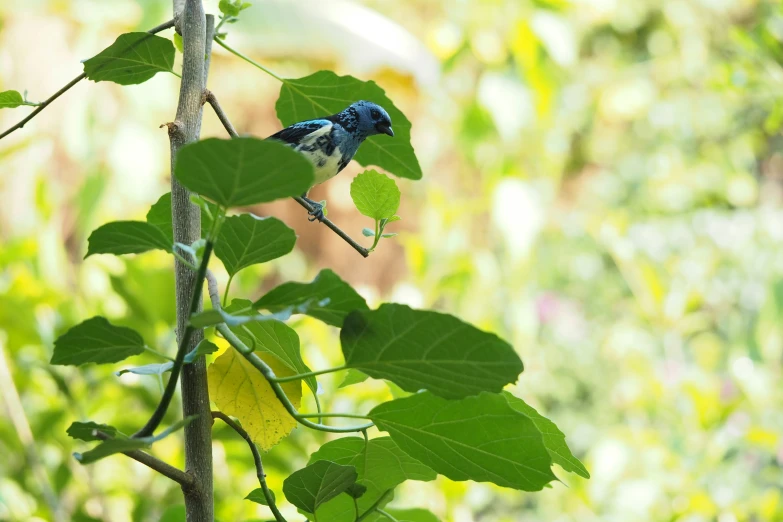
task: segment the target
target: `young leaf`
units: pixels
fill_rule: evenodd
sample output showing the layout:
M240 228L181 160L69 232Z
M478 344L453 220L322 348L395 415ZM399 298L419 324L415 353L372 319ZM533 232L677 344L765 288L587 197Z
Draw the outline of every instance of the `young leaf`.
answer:
M565 436L552 421L539 414L534 408L530 406L521 399L507 392L502 393L511 407L527 417L531 420L542 435L544 443L552 459L553 463L557 464L566 471L575 473L587 479L590 479L590 474L581 462L575 457L572 454L566 443Z
M353 369L349 369L340 385L339 384L338 388L342 388L363 382L369 378L369 376L358 370Z
M364 82L351 76L338 76L330 71L320 71L311 75L297 79L284 79L276 106L277 115L284 127L303 120L321 118L341 111L356 101L365 100L377 103L387 111L392 121L395 136L373 136L367 139L359 149L354 159L364 166L376 165L397 176L412 179L421 179L422 172L410 141L411 123L386 95L383 89L371 81Z
M134 32L120 35L112 45L102 51L97 55L84 62L84 72L87 78L96 82L103 81L110 81L123 85L127 85L143 83L153 77L157 72L173 72L175 49L171 41L165 38L144 32Z
M401 449L437 472L457 481L492 482L497 485L528 491L537 491L556 478L550 468L552 461L538 429L530 419L511 407L504 396L486 393L456 401L448 401L427 392L381 404L368 414L380 430L387 431Z
M206 197L226 208L273 201L282 198L300 195L309 189L314 180L312 164L300 154L283 144L249 137L242 137L226 140L211 138L187 145L178 154L174 175L185 187Z
M222 412L237 418L255 443L264 450L270 449L295 428L297 423L288 413L275 395L267 380L240 354L230 347L210 365L207 372L210 397ZM282 385L285 392L291 402L298 408L302 395L301 382L291 382ZM274 357L264 353L257 353L269 365L278 376L294 375Z
M25 104L22 95L18 91L12 90L0 92L0 108L15 108Z
M297 332L282 322L274 321L249 322L244 328L235 326L230 328L246 345L254 347L254 351L268 353L275 357L294 374L308 373L312 371L304 362L301 355L300 342ZM229 313L250 308L251 301L235 299L225 310ZM317 382L315 377L309 377L304 380L313 393L317 393Z
M340 336L346 366L357 369L375 378L388 379L407 391L414 392L425 388L444 398L455 399L477 394L483 391L500 392L505 385L516 381L523 368L522 362L512 347L494 334L484 332L450 315L429 311L415 310L401 304L385 304L375 311L354 311L346 317Z
M300 305L312 299L318 301L306 309L306 314L333 326L340 327L348 314L354 310L369 310L366 302L355 290L332 271L324 268L312 282L306 283L289 282L276 287L252 304L254 309L264 309L274 312L293 305Z
M117 431L114 427L104 424L100 424L90 421L85 422L73 422L69 427L66 432L70 437L76 439L84 441L92 441L103 440L93 434L97 430L102 432L112 437L116 435Z
M388 219L395 215L399 207L400 201L400 191L393 179L374 170L367 170L356 177L351 184L350 193L356 208L364 215L377 220Z
M206 339L202 339L196 347L192 351L185 355L184 360L184 364L189 364L195 361L199 356L214 353L218 351L219 349L215 344L210 341Z
M314 513L319 506L338 495L344 492L357 481L357 472L355 466L343 466L330 461L321 460L293 473L284 481L283 491L287 499L298 508L309 513Z
M112 254L116 255L141 253L155 249L171 252L173 245L159 228L146 222L136 221L117 221L105 224L94 230L88 240L88 250L85 258L95 254Z
M181 429L199 416L197 415L192 415L179 421L160 433L159 435L133 439L123 438L116 438L107 440L90 450L83 453L74 453L74 457L82 464L85 465L97 461L110 455L131 450L148 448L151 444L164 438L172 433Z
M141 449L146 449L150 447L150 442L145 439L114 438L102 442L92 449L83 453L74 453L74 457L83 465L89 464L106 457L118 453Z
M363 228L362 230L362 234L366 237L373 237L375 236L375 232L372 229L368 228Z
M247 495L244 499L263 505L267 506L269 505L262 489L260 488L256 488ZM273 491L269 491L272 497L272 501L276 503L276 499Z
M174 364L171 361L163 363L157 363L123 369L115 373L118 377L126 373L130 373L140 375L161 375L171 370Z
M223 14L228 16L235 17L239 15L241 11L251 6L251 4L247 2L243 2L240 0L220 0L219 5L219 9Z
M181 52L179 53L184 53L184 49L182 37L181 35L175 32L173 36L173 43L177 51Z
M50 364L59 365L80 365L88 363L95 363L100 364L117 362L131 356L141 354L144 350L144 342L141 336L130 328L115 326L102 317L98 316L87 320L73 327L55 341L54 351Z
M215 254L223 263L229 275L233 275L242 269L253 264L263 263L291 252L296 241L296 233L281 221L275 218L259 218L251 214L243 214L238 216L227 217L222 225L220 239L215 246Z

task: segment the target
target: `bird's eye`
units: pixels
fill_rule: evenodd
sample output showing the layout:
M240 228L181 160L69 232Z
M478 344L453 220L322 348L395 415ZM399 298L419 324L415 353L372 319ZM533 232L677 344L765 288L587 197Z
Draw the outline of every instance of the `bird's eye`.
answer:
M378 119L380 116L380 112L376 109L372 109L371 112L371 117L374 119Z

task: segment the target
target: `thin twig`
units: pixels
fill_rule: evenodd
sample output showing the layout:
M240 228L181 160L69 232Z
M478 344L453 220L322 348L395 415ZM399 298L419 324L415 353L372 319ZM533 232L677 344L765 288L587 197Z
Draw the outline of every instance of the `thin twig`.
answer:
M188 488L194 486L194 480L193 476L184 471L156 458L153 456L140 450L130 450L122 453L127 456L180 484L184 488ZM103 440L108 440L113 438L107 434L96 430L94 435Z
M266 480L266 474L264 473L262 461L257 447L247 432L238 424L232 419L223 413L218 411L211 412L213 418L219 418L238 433L248 444L252 453L257 473L258 480L269 507L274 515L277 522L288 522L279 511L275 503L274 497L268 487Z
M34 111L15 125L0 134L0 139L1 139L18 129L21 129L28 122L55 100L86 77L86 74L82 73L46 100L40 103ZM151 34L155 34L169 28L174 27L175 23L175 19L172 19L151 29L147 32Z
M273 370L231 331L225 323L216 324L217 331L222 335L224 339L258 370L271 386L277 398L291 416L301 424L312 429L333 433L351 433L364 431L374 426L372 422L357 426L341 428L324 425L307 420L306 415L302 415L291 402L280 384L275 382L276 376ZM206 276L210 298L214 309L221 311L219 290L216 279L208 270Z
M176 390L177 383L187 350L190 338L196 329L188 324L180 340L170 377L160 401L155 411L146 424L132 436L136 438L150 436L161 422L164 416ZM212 251L213 245L212 241L207 240L202 259L196 278L196 282L190 304L188 317L196 312L201 301L203 283Z
M229 135L233 137L238 137L238 134L228 117L220 105L215 95L210 90L205 90L204 97L204 102L210 104ZM365 258L369 257L369 250L359 244L327 218L322 218L321 222L334 232L351 246ZM292 198L311 213L315 210L307 201L300 197ZM219 44L221 40L216 39Z

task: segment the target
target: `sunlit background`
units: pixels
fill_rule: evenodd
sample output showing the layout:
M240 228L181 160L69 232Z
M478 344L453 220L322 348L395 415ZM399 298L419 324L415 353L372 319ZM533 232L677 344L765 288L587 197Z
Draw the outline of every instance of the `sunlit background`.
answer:
M386 300L447 311L506 338L519 350L526 367L514 391L558 424L593 476L589 481L555 470L563 482L536 494L446 480L409 484L398 491L395 505L427 507L445 521L718 521L783 521L783 419L781 373L783 346L783 68L783 10L779 2L746 0L328 0L255 0L227 36L230 43L285 77L300 77L324 68L378 82L413 122L413 142L425 174L421 181L397 180L402 192L401 220L388 229L401 232L365 261L324 227L309 223L301 207L288 200L251 210L284 219L300 235L295 253L265 266L245 269L232 287L232 295L253 297L283 280L307 280L329 266L363 293L373 305ZM131 432L144 421L161 394L157 378L112 374L125 366L155 361L145 355L115 367L49 367L53 339L77 322L98 313L139 330L148 343L173 353L173 283L170 257L162 253L83 259L90 230L113 219L140 219L169 185L168 138L159 125L174 118L179 79L162 74L137 87L82 81L24 128L0 142L0 373L3 401L0 413L0 520L158 521L165 508L182 502L178 487L120 455L83 468L70 455L88 446L64 435L71 421L91 419ZM147 29L171 17L171 3L163 0L6 0L0 3L0 89L27 89L30 101L42 101L82 71L79 61L95 54L122 32ZM280 83L217 48L208 82L241 133L265 137L280 128L274 109ZM221 521L270 519L267 509L242 498L258 485L245 442L215 425L216 515ZM327 438L298 428L291 438L264 456L271 486L281 498L281 481ZM330 217L356 238L371 222L352 207L348 185L361 168L355 164L313 194L329 202ZM395 392L379 381L336 391L340 376L321 378L327 411L365 410ZM336 330L303 318L297 326L309 365L318 369L340 361ZM155 444L153 454L182 466L177 436ZM0 129L6 129L32 109L0 109ZM207 110L202 136L226 136L217 119ZM289 521L302 519L285 504ZM217 0L204 2L216 14Z

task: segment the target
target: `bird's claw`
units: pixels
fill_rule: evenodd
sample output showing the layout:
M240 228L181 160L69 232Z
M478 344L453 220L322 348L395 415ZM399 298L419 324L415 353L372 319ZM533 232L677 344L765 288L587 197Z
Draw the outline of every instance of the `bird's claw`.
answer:
M312 222L316 221L322 222L325 217L323 211L324 205L318 203L312 202L313 210L307 212L311 217L308 218L308 221Z

